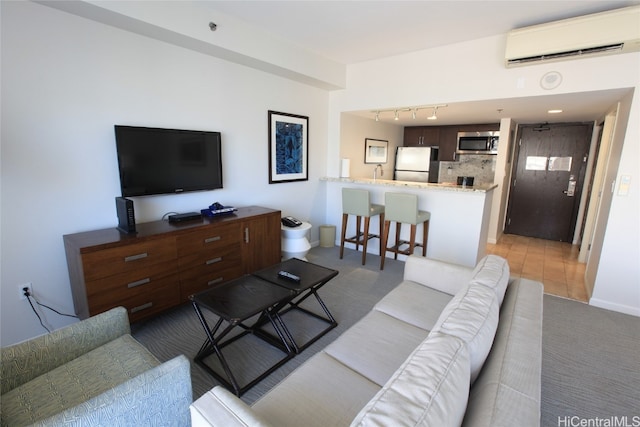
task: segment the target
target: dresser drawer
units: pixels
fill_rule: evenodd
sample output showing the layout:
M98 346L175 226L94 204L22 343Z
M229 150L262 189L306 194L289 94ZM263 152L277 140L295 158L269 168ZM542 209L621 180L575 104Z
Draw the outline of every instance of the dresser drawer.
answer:
M179 272L196 268L209 270L219 268L224 268L230 263L241 263L241 249L239 244L234 244L227 247L221 248L214 248L205 250L184 256L178 259Z
M242 272L242 267L237 261L241 258L237 255L226 257L224 257L219 261L213 264L207 264L203 263L188 269L181 269L179 273L180 281L182 284L196 277L209 276L214 276L221 271L226 271L232 268Z
M82 256L82 261L85 278L87 282L99 279L121 273L141 269L153 265L176 260L177 255L175 238L168 238L159 240L128 245L89 253Z
M178 257L182 257L201 252L219 249L234 245L240 245L241 239L240 224L228 224L224 226L207 227L182 235L177 238L178 253Z
M156 288L151 292L144 292L137 295L132 295L119 302L110 301L97 297L95 301L90 301L90 315L94 315L108 310L116 306L122 306L126 308L129 315L129 319L132 323L141 319L155 314L180 304L180 287L174 279L171 283L165 286Z
M227 268L215 270L216 271L203 272L197 269L193 269L186 272L184 276L181 274L180 286L181 292L181 302L188 301L189 295L212 288L242 276L242 267L238 265L232 265Z
M137 293L155 291L156 288L164 286L171 282L178 283L178 277L176 265L176 260L172 260L168 262L149 266L139 269L117 274L107 277L86 282L87 298L91 299L96 298L107 298L117 302Z

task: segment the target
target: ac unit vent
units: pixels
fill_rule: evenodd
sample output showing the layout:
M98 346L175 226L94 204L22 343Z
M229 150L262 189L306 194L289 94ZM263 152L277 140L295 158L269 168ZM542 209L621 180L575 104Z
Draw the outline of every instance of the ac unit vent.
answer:
M608 54L634 52L640 50L640 5L624 8L512 30L507 34L505 54L505 66L510 67L544 61L556 61Z
M617 44L588 48L556 53L540 55L522 58L512 59L507 60L507 65L522 65L527 63L543 61L548 61L576 56L599 55L609 53L615 53L622 50L624 46L624 43L619 43Z

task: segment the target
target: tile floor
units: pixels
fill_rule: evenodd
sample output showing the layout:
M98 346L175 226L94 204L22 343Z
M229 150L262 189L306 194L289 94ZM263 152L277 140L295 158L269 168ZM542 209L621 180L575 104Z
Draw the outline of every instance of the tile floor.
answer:
M509 260L511 275L541 281L544 285L545 293L551 294L584 302L589 301L585 289L584 276L586 264L577 263L579 247L568 243L558 242L521 236L504 234L500 239L498 244L487 244L487 252L501 256Z

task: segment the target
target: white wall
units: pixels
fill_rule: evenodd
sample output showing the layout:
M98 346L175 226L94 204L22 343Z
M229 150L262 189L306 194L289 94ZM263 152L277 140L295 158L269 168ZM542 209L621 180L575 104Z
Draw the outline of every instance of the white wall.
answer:
M605 190L612 188L613 194L603 195L605 199L611 198L611 208L609 212L601 248L592 247L591 256L599 256L598 270L596 274L593 292L590 304L604 308L640 316L640 193L639 188L640 174L638 170L640 163L640 94L637 89L633 94L622 100L618 113L623 122L628 115L628 126L621 133L617 128L614 134L612 144L612 155L616 161L605 174ZM631 180L628 195L619 193L622 176L630 176ZM593 260L589 259L587 269Z
M116 226L115 197L120 194L113 124L153 126L221 131L223 142L224 190L134 199L137 223L156 220L169 211L185 212L202 209L215 201L234 206L259 205L280 210L318 225L324 223L325 192L318 192L318 178L325 175L329 92L107 26L31 2L1 2L2 59L1 200L1 342L3 346L45 333L26 301L19 299L18 286L29 281L40 301L69 314L73 309L62 236L70 233ZM309 181L268 185L267 110L309 116ZM54 329L70 323L73 319L42 311L44 321ZM311 241L318 241L318 229L313 227Z
M385 179L393 179L393 174L395 162L395 154L396 146L403 146L404 127L391 124L384 123L350 114L343 113L341 123L341 135L340 158L350 158L350 177L358 177L373 178L373 174L376 164L367 164L364 162L365 152L365 139L368 138L388 141L387 163L382 164L383 174L380 178Z
M435 104L584 92L620 88L635 89L629 120L619 130L621 161L614 178L619 183L621 175L630 175L631 188L627 196L614 196L608 221L594 293L595 304L640 316L640 240L638 234L640 172L638 172L640 115L638 110L640 81L640 53L633 53L534 65L508 69L503 66L505 36L496 36L378 60L350 65L347 69L347 90L331 93L329 120L328 174L338 176L336 158L339 152L339 128L340 112L383 109L399 105ZM562 85L553 91L541 89L538 83L545 73L554 70L564 75Z
M488 235L488 242L493 244L497 243L503 233L508 197L510 186L513 150L512 147L515 142L515 123L510 119L501 119L499 149L496 160L496 164L494 180L494 184L499 185L494 192L492 203L491 217Z

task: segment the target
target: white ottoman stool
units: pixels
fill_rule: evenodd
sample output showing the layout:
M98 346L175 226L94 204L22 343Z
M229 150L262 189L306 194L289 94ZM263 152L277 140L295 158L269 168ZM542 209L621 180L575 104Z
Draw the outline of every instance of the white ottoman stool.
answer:
M295 257L306 261L306 255L311 247L307 237L308 232L311 228L311 224L307 222L303 222L299 227L288 227L284 225L281 225L281 241L282 259L283 261Z

